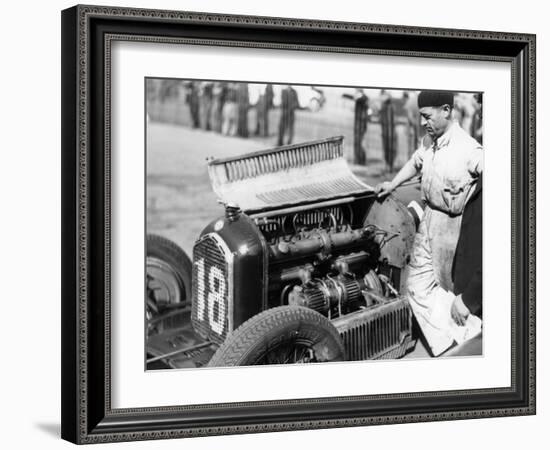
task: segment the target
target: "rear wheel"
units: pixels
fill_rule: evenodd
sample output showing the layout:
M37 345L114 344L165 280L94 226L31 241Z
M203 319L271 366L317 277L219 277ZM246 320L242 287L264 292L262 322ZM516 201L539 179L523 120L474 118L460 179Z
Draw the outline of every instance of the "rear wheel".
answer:
M146 314L148 326L148 334L162 331L165 327L173 325L179 310L188 305L191 297L191 281L192 265L190 259L180 247L173 242L163 237L156 235L147 235L147 256L146 260L147 278L147 297Z
M343 344L337 331L327 318L312 309L296 306L282 306L267 310L251 318L228 336L209 362L209 366L214 367L257 365L272 364L288 364L339 361L346 359Z

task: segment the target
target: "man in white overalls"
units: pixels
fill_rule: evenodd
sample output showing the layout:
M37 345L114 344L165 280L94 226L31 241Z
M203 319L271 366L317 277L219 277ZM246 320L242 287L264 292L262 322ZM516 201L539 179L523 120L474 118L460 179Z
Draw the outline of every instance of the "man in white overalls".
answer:
M396 175L393 180L379 184L376 188L379 197L385 196L416 175L421 173L421 194L426 206L412 249L410 262L407 267L407 287L409 302L433 355L438 356L456 342L460 342L468 332L462 327L458 327L451 317L450 309L454 299L451 275L453 258L459 235L463 209L471 193L476 180L482 171L483 157L482 147L452 119L454 94L446 91L423 91L417 96L421 123L428 136L424 140L422 146L414 152L411 158Z

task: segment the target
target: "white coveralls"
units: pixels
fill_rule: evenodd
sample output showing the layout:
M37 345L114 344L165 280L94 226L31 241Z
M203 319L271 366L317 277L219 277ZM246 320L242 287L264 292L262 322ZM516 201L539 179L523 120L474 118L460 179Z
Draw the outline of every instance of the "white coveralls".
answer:
M464 207L473 189L476 180L482 171L483 153L481 145L454 122L450 129L435 142L428 146L419 148L411 157L412 162L422 175L421 190L423 199L426 203L425 212L414 241L410 262L407 268L407 286L409 301L414 314L434 355L438 356L452 345L454 341L460 342L472 336L468 334L474 324L479 328L480 324L470 322L476 318L470 317L468 327L457 327L450 315L450 308L454 298L451 274L454 255L458 239Z

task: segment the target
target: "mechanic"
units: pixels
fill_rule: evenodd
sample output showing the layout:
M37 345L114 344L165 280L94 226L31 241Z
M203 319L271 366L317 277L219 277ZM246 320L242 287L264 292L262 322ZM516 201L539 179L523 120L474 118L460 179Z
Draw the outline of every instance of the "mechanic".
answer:
M380 198L389 194L402 184L417 175L421 175L421 191L426 207L413 244L410 261L406 269L408 298L412 309L433 355L438 356L456 342L449 327L452 302L444 300L440 292L454 292L452 278L453 260L458 239L464 207L482 170L483 154L481 145L461 128L452 118L454 93L446 91L422 91L417 98L422 127L428 132L422 145L391 181L384 182L375 187L375 191Z

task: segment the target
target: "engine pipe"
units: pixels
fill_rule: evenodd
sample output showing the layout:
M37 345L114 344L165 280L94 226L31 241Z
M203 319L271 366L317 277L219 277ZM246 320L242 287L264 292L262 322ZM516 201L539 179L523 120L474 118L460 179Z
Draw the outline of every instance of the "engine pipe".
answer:
M373 238L373 234L371 229L363 229L349 230L338 232L329 232L320 228L309 233L309 237L289 242L283 241L270 246L270 258L276 261L283 260L287 260L317 254L323 259L329 256L335 251L343 249L349 246L359 244Z

